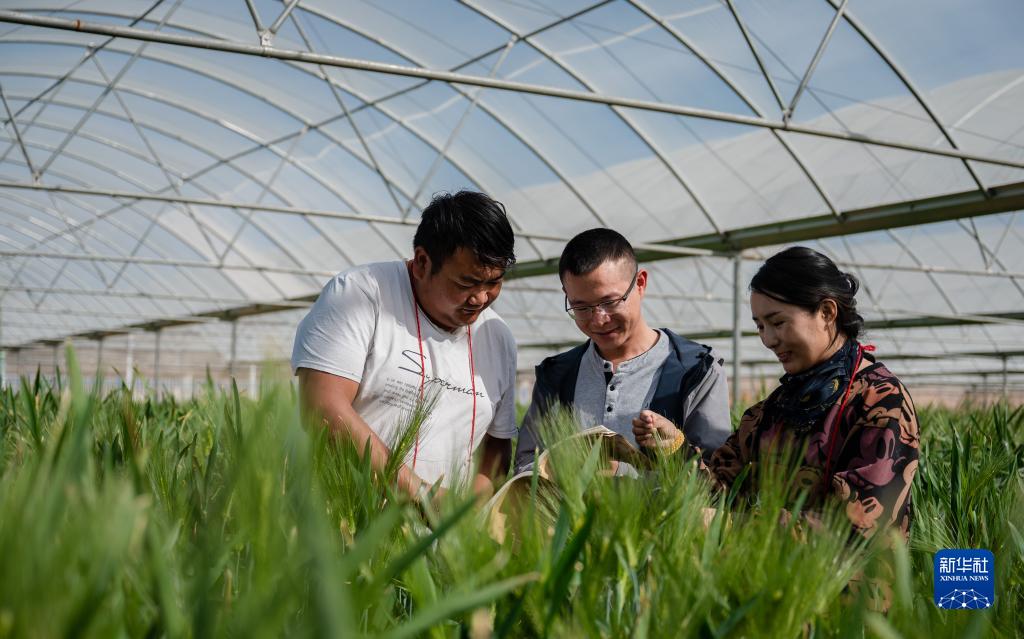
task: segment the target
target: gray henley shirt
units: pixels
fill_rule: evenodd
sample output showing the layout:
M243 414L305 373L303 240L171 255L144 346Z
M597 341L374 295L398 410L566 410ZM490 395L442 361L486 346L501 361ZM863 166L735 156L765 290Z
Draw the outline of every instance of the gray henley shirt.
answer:
M659 330L658 339L649 350L614 367L611 362L603 359L592 341L584 354L578 372L573 406L583 428L601 424L626 438L633 446L638 446L632 431L632 421L643 410L649 407L654 396L660 371L670 353L669 339ZM607 381L607 373L611 373L611 379Z
M632 430L632 421L641 411L650 407L662 369L671 352L670 338L659 330L659 338L651 349L635 358L621 363L613 372L611 363L601 358L592 342L583 356L577 376L573 405L581 429L600 424L622 435L632 444L637 445ZM731 431L727 380L720 357L712 351L713 363L708 373L686 398L679 398L683 403L683 424L679 424L689 440L709 454L723 444ZM520 429L515 455L516 472L529 469L534 459L534 452L541 444L534 428L541 418L542 409L535 390L533 400ZM627 463L619 465L619 474L633 474ZM610 380L606 380L606 373L612 373Z

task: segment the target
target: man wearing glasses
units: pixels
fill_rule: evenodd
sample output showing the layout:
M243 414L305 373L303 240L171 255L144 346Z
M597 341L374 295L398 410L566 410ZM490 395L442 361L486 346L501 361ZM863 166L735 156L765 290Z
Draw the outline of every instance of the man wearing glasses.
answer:
M721 360L707 346L693 342L666 329L651 329L643 317L642 304L648 281L648 271L639 268L632 246L622 235L610 229L598 228L581 233L568 242L559 261L559 274L565 294L565 310L589 339L575 348L544 360L536 369L536 380L530 407L521 426L515 455L517 471L528 469L543 445L537 428L546 411L558 404L572 409L583 429L600 423L641 447L679 448L685 440L710 453L723 444L731 431L727 383ZM654 437L655 429L664 419L678 428L660 430L678 434L670 441ZM636 471L624 463L613 463L615 475L633 475Z

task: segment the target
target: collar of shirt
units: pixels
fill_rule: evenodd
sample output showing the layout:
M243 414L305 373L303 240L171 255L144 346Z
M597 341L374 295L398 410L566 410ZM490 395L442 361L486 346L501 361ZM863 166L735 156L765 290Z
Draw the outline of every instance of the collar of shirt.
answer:
M618 366L613 366L612 362L606 360L599 354L593 341L591 341L585 355L587 362L595 372L604 374L607 383L611 378L613 374L620 373L626 374L645 365L648 358L656 351L660 351L665 342L665 338L660 330L655 329L658 334L658 339L648 350L632 358L619 363Z

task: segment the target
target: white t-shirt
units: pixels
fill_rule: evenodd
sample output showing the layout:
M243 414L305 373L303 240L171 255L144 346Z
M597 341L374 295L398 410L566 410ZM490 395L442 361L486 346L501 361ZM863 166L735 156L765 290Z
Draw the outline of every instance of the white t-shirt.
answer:
M469 331L463 326L451 333L434 325L422 310L415 306L408 270L403 260L358 266L338 274L326 284L314 306L298 326L291 361L292 370L308 368L347 378L360 384L352 406L387 446L396 442L420 395L421 371L425 368L425 394L428 399L437 394L433 410L420 430L414 472L431 484L443 476L442 485L469 477L471 455L486 434L506 440L516 433L514 395L516 348L510 329L492 309L484 310ZM476 390L476 424L472 439L473 387L470 378L470 339ZM421 365L416 319L418 313L425 367ZM404 462L413 468L414 451L410 451Z

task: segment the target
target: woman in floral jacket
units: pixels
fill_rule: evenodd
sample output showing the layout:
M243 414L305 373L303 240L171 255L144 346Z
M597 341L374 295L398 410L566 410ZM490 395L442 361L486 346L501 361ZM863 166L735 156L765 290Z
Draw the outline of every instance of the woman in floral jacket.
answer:
M918 465L919 445L917 418L911 396L895 375L871 355L872 348L857 341L864 323L856 308L857 278L840 271L828 257L805 247L792 247L768 259L751 281L751 312L763 344L777 356L785 371L780 385L768 398L745 411L737 430L713 455L705 467L720 489L730 489L746 468L764 459L768 452L786 448L804 451L797 472L797 485L809 489L805 509L812 509L829 493L842 502L853 529L866 537L889 526L897 526L907 537L912 519L911 486ZM668 420L647 411L634 421L634 432L640 445L680 449L682 433ZM747 478L744 490L755 489Z

